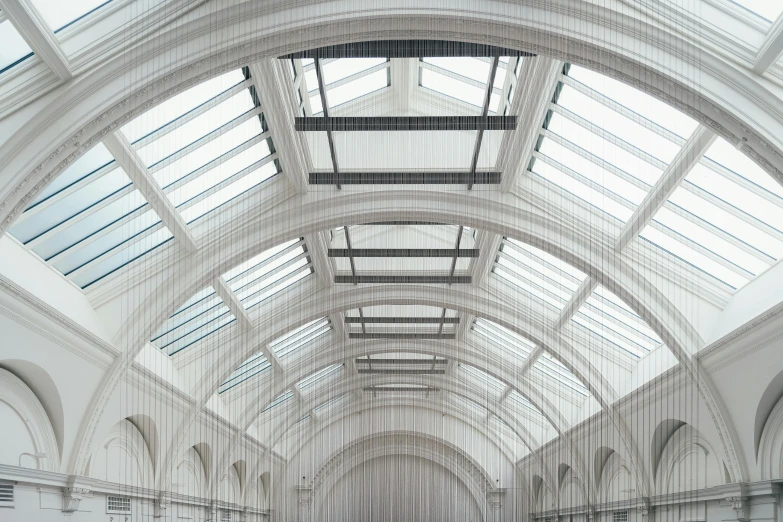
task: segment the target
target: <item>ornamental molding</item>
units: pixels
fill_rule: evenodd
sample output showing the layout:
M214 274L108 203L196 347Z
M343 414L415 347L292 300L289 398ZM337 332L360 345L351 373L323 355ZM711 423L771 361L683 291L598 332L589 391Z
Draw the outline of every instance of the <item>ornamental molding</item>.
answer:
M63 502L62 511L70 515L78 510L80 504L83 499L90 494L90 490L80 487L63 487Z

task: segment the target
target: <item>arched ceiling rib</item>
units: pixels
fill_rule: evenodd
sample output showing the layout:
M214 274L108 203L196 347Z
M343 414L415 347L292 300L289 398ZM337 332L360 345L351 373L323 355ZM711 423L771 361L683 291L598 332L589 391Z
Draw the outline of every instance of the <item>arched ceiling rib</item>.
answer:
M284 188L274 193L270 190L266 201L288 200L273 211L246 221L241 227L231 226L233 235L226 238L221 229L186 242L199 251L191 258L172 247L163 247L166 253L179 256L177 281L168 281L160 286L159 294L150 297L143 303L171 313L203 286L213 284L217 295L250 333L248 351L266 343L268 331L257 331L267 323L255 324L249 314L241 312L242 300L225 299L232 294L231 281L221 281L221 275L266 248L294 237L311 236L323 230L367 220L403 219L413 214L418 219L466 225L533 244L583 270L589 277L574 295L588 298L598 284L618 296L651 325L654 332L672 349L698 386L718 424L731 476L738 480L744 475L743 462L736 454L733 427L725 424L722 403L710 380L689 357L702 345L698 333L665 297L639 275L640 266L627 255L614 252L627 235L623 230L618 236L601 227L589 228L586 223L569 221L564 233L562 216L551 216L515 197L494 194L440 195L426 191L396 191L392 194L362 193L340 196L323 193L288 196ZM30 130L15 135L0 148L2 179L0 214L4 231L32 198L41 191L58 171L96 143L106 129L114 130L118 125L184 87L233 68L254 63L259 57L314 45L296 38L315 38L321 30L337 43L351 37L373 37L372 31L359 31L351 22L359 19L361 10L349 2L336 15L345 14L345 19L318 26L318 31L243 35L249 41L232 48L212 48L213 55L201 64L197 31L207 19L199 17L160 39L174 38L196 50L181 54L185 69L174 71L147 67L157 78L147 77L130 89L129 79L146 67L145 60L166 60L162 50L151 43L134 51L138 69L127 67L127 55L96 69L81 81L66 87L46 113L31 119ZM605 36L601 17L591 18L591 24L582 24L583 35L569 35L569 54L540 44L539 37L546 36L537 29L540 22L555 19L568 27L572 16L578 17L586 7L577 2L572 13L558 12L556 16L539 6L526 6L525 18L515 19L496 2L487 2L482 13L473 13L477 17L491 18L500 9L508 21L505 25L482 24L479 30L468 24L463 27L465 40L484 38L488 30L498 43L554 56L607 72L684 109L704 125L739 143L743 150L772 172L783 165L780 154L781 119L778 107L769 104L769 94L747 77L724 66L710 55L683 42L676 57L666 55L671 36L648 28L652 38L642 43L636 41L638 25L629 19L612 17L613 30L622 32L624 38L608 38L604 49L583 45L581 41L603 41L595 35ZM129 320L116 338L121 346L131 347L113 365L96 395L91 411L98 412L138 351L161 325L134 318ZM410 35L420 30L427 37L435 37L450 29L450 23L460 19L445 8L437 17L406 16L404 21L389 16L384 35L403 27ZM278 27L271 21L282 14L273 9L264 13L244 11L249 5L239 5L211 15L210 25L219 19L220 31L230 31L234 19L255 19L261 28ZM662 177L661 187L653 187L651 196L673 196L662 205L665 210L682 203L683 195L671 192L687 171L675 158ZM153 198L154 194L140 190L145 199L159 201L150 214L162 218L157 225L161 241L167 240L166 230L181 236L175 229L184 227L166 218L173 213L166 196ZM588 366L577 372L606 409L615 397L595 370ZM74 453L73 468L82 470L97 419L88 417L80 430L82 448ZM155 173L154 160L148 164L124 163L125 174L138 186L143 186ZM649 201L642 201L625 229L634 231L645 224L642 216L659 207ZM692 68L672 66L697 56L702 90L681 87L693 84L687 74ZM462 303L476 298L473 292L446 292L453 300L453 307L480 316L478 309L467 309ZM657 47L644 71L632 60L622 58L647 47ZM260 226L265 220L273 220L287 225L262 237L248 232ZM579 119L563 111L577 107L564 102L560 107L551 107L557 124L559 116L578 125ZM573 79L563 78L566 93L584 93L584 89ZM742 245L732 244L751 258L762 260L767 254ZM302 25L321 23L317 18L292 15L286 11L288 22L300 20ZM691 143L704 151L710 140L693 133ZM529 335L537 328L551 328L553 321L548 319L523 329ZM295 141L279 124L269 132L279 132L283 143ZM66 143L38 167L34 167L51 152L50 143L62 144L67 139ZM420 300L433 306L444 306L438 295ZM670 65L665 79L647 73ZM558 353L574 367L578 353ZM207 378L204 389L210 391L222 381ZM553 143L559 129L554 125L545 135ZM228 242L234 248L232 257L220 255ZM135 86L159 81L158 85L135 92ZM689 194L699 194L698 182L686 186ZM108 114L98 116L99 112L117 102L121 103ZM507 34L521 34L525 41L509 41ZM546 148L536 157L541 165L546 164ZM54 116L66 122L67 126L51 125ZM127 196L137 197L133 186L128 185ZM438 1L432 0L427 6L443 8ZM724 232L716 231L720 239L731 240ZM84 95L97 85L104 85L89 96ZM390 15L403 14L403 10L390 9ZM594 96L605 109L607 100ZM269 138L262 127L259 140ZM722 75L730 75L733 83L723 81ZM254 117L262 110L254 106L251 110ZM357 298L352 304L361 306L366 302ZM434 71L437 65L428 64L425 69ZM426 29L415 29L418 23L427 25ZM250 87L246 80L239 90ZM755 123L745 126L743 118ZM743 218L750 224L756 217ZM493 314L486 314L489 319L499 319ZM506 327L513 322L499 320ZM281 47L271 50L271 42ZM282 183L268 185L280 189ZM619 40L628 48L617 47ZM301 191L294 175L293 184ZM214 58L226 65L215 65ZM643 76L650 84L640 83ZM246 216L238 216L234 225ZM131 98L122 100L131 91ZM349 292L335 294L349 296ZM179 52L173 47L168 52Z

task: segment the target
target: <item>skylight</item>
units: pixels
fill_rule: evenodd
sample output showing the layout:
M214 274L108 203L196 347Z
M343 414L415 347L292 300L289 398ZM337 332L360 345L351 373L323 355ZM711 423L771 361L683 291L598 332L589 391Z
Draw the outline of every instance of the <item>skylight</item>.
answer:
M328 318L325 317L311 322L302 326L270 343L271 349L280 359L300 349L306 345L328 333L331 329L331 324Z
M745 9L762 17L771 22L774 22L783 12L783 6L778 2L770 0L729 0Z
M490 59L467 57L440 58L423 58L420 63L420 85L424 88L453 99L475 106L479 113L483 105L492 63ZM503 96L506 83L506 76L509 63L508 56L500 60L493 84L493 91L490 98L489 113L494 114L502 111L501 100L507 100L509 104L511 96ZM519 60L514 59L515 66Z
M121 131L134 145L139 156L174 206L178 208L186 222L190 223L246 192L278 173L280 169L270 136L260 108L255 104L251 83L242 71L233 71L194 87L163 103L158 110L149 111L124 127Z
M458 377L468 380L478 387L483 389L489 394L493 396L498 397L506 387L504 383L498 379L490 375L482 370L470 365L460 364L459 367Z
M334 412L349 401L351 396L350 393L343 393L324 402L315 407L313 411L318 415L322 415Z
M258 353L247 360L232 373L227 380L222 383L219 389L220 394L263 372L272 366L271 364L263 354Z
M294 396L294 392L290 390L287 390L276 398L268 405L262 410L262 414L274 409L286 403Z
M612 293L599 285L571 319L572 322L596 334L620 348L627 353L638 358L663 344L661 340L637 314L626 304Z
M10 231L16 238L80 287L87 287L171 239L172 235L133 184L123 170L117 166L104 146L99 144L74 163L32 203Z
M479 318L474 321L472 332L482 339L489 342L495 347L499 347L510 354L517 359L516 363L520 366L530 354L536 346L533 343L517 334L493 322Z
M10 20L6 20L0 23L0 74L10 69L25 60L33 56L32 50L13 25Z
M655 216L651 224L641 232L641 237L658 245L712 276L735 288L740 288L777 261L783 253L783 227L778 225L783 217L783 189L764 171L738 150L719 137Z
M324 59L321 63L329 109L335 108L347 103L357 100L367 95L383 89L390 85L389 60L382 58L346 58L330 60ZM300 108L305 114L317 116L322 114L323 110L315 66L313 60L299 60L304 74L302 83L297 90ZM304 102L303 91L309 101L309 109Z
M70 0L66 2L55 0L32 0L32 3L43 17L51 29L56 32L102 7L110 3L113 0Z
M297 383L298 386L302 391L318 384L331 381L341 372L343 365L341 364L333 364L335 365L328 366L314 373Z
M562 309L586 277L583 273L561 260L552 256L541 250L509 238L505 238L500 249L493 272L509 284L508 291L529 294L559 310Z
M222 300L210 286L196 294L177 310L152 337L151 343L169 355L173 355L180 351L212 335L236 320Z
M306 251L306 245L302 239L295 239L263 252L250 260L225 273L223 277L244 308L248 310L281 291L301 280L313 272L312 266Z

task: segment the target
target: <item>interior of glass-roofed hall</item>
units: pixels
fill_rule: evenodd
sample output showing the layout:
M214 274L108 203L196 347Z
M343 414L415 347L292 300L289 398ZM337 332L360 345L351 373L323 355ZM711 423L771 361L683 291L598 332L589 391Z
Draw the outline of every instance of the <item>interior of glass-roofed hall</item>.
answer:
M0 0L0 522L690 522L783 520L783 88L783 1L760 0Z

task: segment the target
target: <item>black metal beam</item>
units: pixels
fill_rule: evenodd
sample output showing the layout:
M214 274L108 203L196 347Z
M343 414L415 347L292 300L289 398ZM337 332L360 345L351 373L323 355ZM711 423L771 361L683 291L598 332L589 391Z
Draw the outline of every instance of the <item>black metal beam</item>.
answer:
M531 53L514 49L477 43L442 40L379 40L333 45L292 53L279 57L280 59L357 58L408 58L431 57L491 57L498 56L521 57L536 56Z
M327 118L329 117L328 104L321 66L319 58L314 61L320 98L322 105L323 117ZM333 179L337 189L341 189L339 169L332 132L328 129L327 136L328 144L333 167Z
M494 90L494 82L499 63L499 56L494 56L488 80L488 84L485 92L485 96L482 109L482 116L486 117L488 114L491 97ZM482 143L484 130L480 129L477 134L471 163L471 178L468 183L468 190L471 190L476 176L476 171Z
M328 257L342 257L367 258L475 258L479 257L480 249L382 249L378 248L366 249L336 249L330 248L328 251Z
M428 221L404 220L393 220L389 221L369 222L360 224L359 226L434 226L445 225L445 223L441 223Z
M380 116L366 117L295 117L295 130L300 131L393 131L433 131L486 130L514 130L517 125L517 119L515 115L507 116L396 116L384 117Z
M455 339L456 334L452 333L411 333L389 332L365 333L349 333L349 338L354 339L375 339L398 340L451 340Z
M434 387L408 387L404 386L388 387L371 386L363 387L363 391L372 392L376 393L379 392L423 392L421 393L437 392L441 389Z
M477 184L499 184L502 178L502 172L478 172L474 174L470 172L339 172L339 177L330 172L309 172L309 185L332 185L339 181L343 185L424 185L428 184L439 185L466 184L470 183Z
M357 374L367 374L380 375L384 374L393 375L445 375L445 369L390 369L386 370L382 369L357 369Z
M424 275L416 276L412 275L408 276L402 275L360 275L358 276L335 276L334 282L339 283L362 284L459 284L469 284L473 281L471 276L436 276Z
M457 324L461 321L459 317L401 317L397 316L395 317L345 317L345 323L348 324L432 324Z
M428 365L433 363L433 361L429 359L372 359L372 362L376 364L389 364L412 365L420 365L426 364ZM444 359L436 359L434 363L444 365L448 363L448 360ZM356 364L363 363L367 363L367 359L356 359Z

